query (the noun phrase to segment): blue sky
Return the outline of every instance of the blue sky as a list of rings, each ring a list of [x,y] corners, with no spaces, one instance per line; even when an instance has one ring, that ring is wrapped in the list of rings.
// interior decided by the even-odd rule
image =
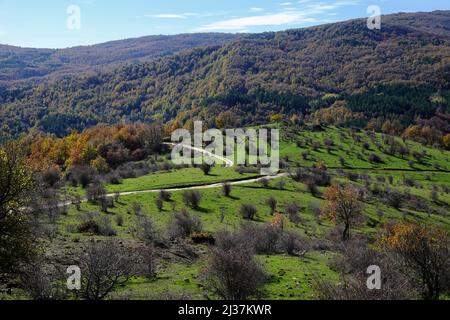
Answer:
[[[450,1],[446,0],[317,0],[154,0],[0,0],[0,43],[26,47],[59,48],[80,45],[86,45],[127,38],[159,34],[171,34],[201,32],[251,32],[274,31],[296,28],[368,16],[367,9],[369,5],[378,5],[383,13],[450,10]],[[70,14],[66,11],[72,4],[80,8],[80,28],[70,29],[67,25],[67,20],[76,16],[73,10]]]

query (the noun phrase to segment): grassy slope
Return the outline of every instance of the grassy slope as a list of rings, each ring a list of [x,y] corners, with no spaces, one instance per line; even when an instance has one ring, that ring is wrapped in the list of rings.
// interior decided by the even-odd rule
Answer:
[[[336,143],[330,154],[323,148],[313,152],[310,147],[301,148],[293,141],[282,140],[281,156],[288,156],[290,166],[309,166],[322,160],[330,167],[340,167],[339,156],[346,159],[346,170],[368,174],[374,182],[378,176],[391,176],[395,179],[392,185],[382,184],[382,188],[397,188],[403,190],[407,188],[404,184],[405,178],[414,178],[419,186],[409,189],[411,194],[419,196],[433,208],[437,209],[450,204],[450,196],[441,191],[439,195],[440,203],[431,202],[430,196],[431,186],[450,186],[450,173],[442,171],[433,171],[437,164],[448,171],[449,153],[428,148],[424,148],[430,156],[423,163],[410,168],[408,163],[412,158],[401,159],[383,154],[370,142],[372,150],[366,153],[376,153],[384,159],[384,163],[375,165],[357,158],[355,153],[360,152],[363,141],[371,141],[364,134],[360,134],[362,143],[355,142],[349,135],[342,142],[338,128],[330,128],[323,132],[298,131],[296,139],[304,139],[308,137],[321,141],[326,137],[331,137]],[[296,229],[303,236],[320,238],[333,227],[330,223],[317,221],[310,207],[311,204],[322,205],[324,200],[310,195],[303,184],[286,178],[287,183],[285,191],[276,189],[276,181],[272,181],[269,189],[257,184],[234,186],[231,198],[223,197],[220,188],[201,191],[203,197],[200,210],[191,212],[201,218],[205,230],[212,232],[224,229],[233,230],[240,226],[242,219],[239,215],[239,208],[244,203],[252,203],[258,207],[258,222],[269,222],[273,219],[265,202],[271,195],[279,200],[278,210],[282,212],[287,203],[297,202],[302,208],[301,215],[305,222],[298,226],[288,223],[288,227]],[[336,281],[338,276],[326,265],[332,253],[312,252],[303,258],[282,256],[259,256],[271,278],[265,289],[265,298],[274,299],[309,299],[315,295],[311,287],[311,274],[318,275]],[[157,298],[162,292],[173,292],[178,295],[187,294],[190,298],[199,299],[205,298],[202,286],[198,276],[205,263],[204,257],[192,264],[186,265],[182,263],[163,263],[157,280],[153,283],[143,279],[135,279],[127,286],[116,293],[117,297],[129,297],[141,299]],[[174,209],[178,210],[184,207],[182,199],[182,192],[173,192],[173,202],[166,203],[162,212],[158,211],[154,203],[157,194],[145,194],[122,196],[116,206],[109,214],[119,238],[132,239],[131,228],[135,219],[131,213],[131,205],[136,202],[142,205],[144,213],[152,217],[158,230],[163,233]],[[206,176],[198,169],[183,169],[178,171],[155,174],[135,179],[124,180],[123,185],[107,187],[109,191],[128,191],[168,187],[190,184],[208,183],[238,178],[242,177],[230,169],[216,167],[210,176]],[[368,222],[357,228],[356,232],[375,234],[382,224],[392,219],[403,219],[419,221],[426,224],[438,224],[450,229],[450,218],[448,213],[441,215],[403,209],[399,211],[378,201],[365,203],[365,213]],[[59,230],[66,240],[87,240],[89,236],[67,232],[67,226],[79,224],[80,218],[85,212],[99,211],[99,207],[85,202],[80,213],[73,207],[69,207],[69,214],[59,221]],[[335,181],[349,182],[348,179],[336,174],[336,169],[330,169]],[[120,215],[126,220],[122,227],[117,226],[114,217]],[[309,161],[304,161],[301,154],[307,149],[312,153]],[[407,142],[411,149],[419,150],[421,147],[417,143]],[[381,218],[377,213],[380,209],[385,213]],[[220,217],[222,213],[226,216],[222,224]],[[364,184],[359,180],[353,183]]]

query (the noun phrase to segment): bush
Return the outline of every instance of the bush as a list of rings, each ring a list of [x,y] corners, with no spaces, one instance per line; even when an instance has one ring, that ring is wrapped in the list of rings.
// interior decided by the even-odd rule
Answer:
[[[135,220],[135,224],[132,230],[131,230],[134,237],[149,244],[153,244],[157,237],[153,222],[150,217],[144,216],[136,216]]]
[[[186,238],[191,236],[192,234],[202,232],[202,225],[200,220],[195,216],[190,215],[188,211],[184,210],[174,214],[169,224],[169,236],[172,238]]]
[[[287,183],[285,179],[280,179],[276,184],[277,188],[280,190],[284,190],[286,186]]]
[[[104,216],[101,216],[97,213],[87,213],[84,217],[82,222],[77,229],[79,233],[86,233],[95,235],[111,237],[117,235],[116,231],[113,228],[111,222],[109,218]]]
[[[196,190],[188,190],[183,193],[183,197],[184,203],[194,209],[198,209],[199,208],[202,197],[200,192]]]
[[[155,204],[157,208],[160,212],[163,210],[164,202],[162,198],[160,197],[156,197],[155,202]]]
[[[156,274],[157,262],[155,256],[155,250],[153,246],[151,245],[147,245],[145,246],[139,247],[137,251],[140,262],[140,274],[150,280],[154,280],[156,278]]]
[[[326,168],[322,167],[307,169],[301,168],[297,168],[295,172],[291,173],[291,177],[294,181],[299,182],[305,183],[309,182],[313,183],[317,186],[329,186],[331,182],[331,178],[328,173]]]
[[[380,164],[384,162],[383,161],[380,156],[379,156],[375,154],[370,154],[368,158],[368,161],[372,163]]]
[[[67,299],[67,289],[63,278],[55,266],[44,265],[39,261],[31,263],[28,263],[21,268],[20,273],[20,278],[22,287],[29,295],[33,300],[44,301],[49,301],[54,300],[54,301]]]
[[[199,232],[197,233],[193,233],[191,237],[191,240],[196,244],[207,244],[214,245],[215,243],[215,239],[211,233],[203,232]]]
[[[263,188],[268,188],[270,184],[269,181],[269,179],[265,178],[261,178],[258,182],[260,183]]]
[[[232,189],[232,187],[230,183],[223,183],[222,188],[223,193],[225,197],[230,197]]]
[[[316,197],[319,193],[316,182],[312,179],[311,180],[307,180],[305,183],[306,187],[308,191],[309,192],[310,192],[312,196]]]
[[[243,204],[240,209],[240,213],[244,219],[253,220],[254,220],[257,214],[257,209],[254,205],[248,204]]]
[[[87,196],[88,200],[92,203],[96,203],[100,201],[102,198],[106,197],[106,191],[104,187],[100,184],[95,184],[90,186],[89,186],[86,191]]]
[[[268,205],[271,210],[271,215],[274,215],[276,210],[277,205],[277,201],[276,198],[272,197],[271,197],[266,200],[266,204]]]
[[[232,250],[224,249],[222,245],[211,249],[207,268],[205,274],[207,285],[213,292],[222,299],[227,300],[245,300],[253,296],[257,296],[266,281],[267,276],[262,267],[255,259],[253,254],[238,245],[234,246]]]
[[[385,193],[385,199],[387,204],[392,207],[398,210],[401,208],[404,201],[404,196],[401,192],[394,189],[387,189]]]
[[[282,235],[280,241],[280,249],[290,255],[295,255],[304,254],[308,249],[309,251],[309,246],[306,241],[307,240],[302,239],[296,231],[290,230],[286,230]]]
[[[122,215],[119,215],[115,217],[116,224],[121,227],[124,225],[124,219]]]
[[[142,206],[141,204],[137,202],[133,202],[132,205],[132,211],[136,216],[140,216],[142,213]]]
[[[332,268],[341,273],[341,280],[338,285],[324,281],[318,277],[313,278],[313,286],[319,295],[319,299],[330,300],[395,300],[416,299],[416,294],[415,289],[405,277],[400,272],[401,268],[397,268],[393,267],[394,261],[389,257],[370,248],[366,241],[354,240],[340,247],[341,254],[332,261]],[[369,290],[367,287],[367,278],[366,269],[372,265],[377,265],[382,271],[382,290]]]
[[[200,165],[200,168],[203,172],[205,175],[209,175],[213,167],[213,166],[204,162]]]
[[[61,170],[57,167],[51,167],[41,173],[41,177],[42,181],[46,187],[51,188],[55,187],[61,180]]]
[[[279,242],[282,234],[282,230],[273,226],[268,224],[266,225],[260,226],[253,224],[245,224],[240,231],[243,237],[247,243],[252,245],[255,252],[259,254],[273,254],[278,253],[279,249]]]
[[[388,227],[380,237],[377,244],[378,248],[394,259],[394,268],[399,270],[414,284],[420,284],[420,289],[422,296],[425,300],[436,300],[440,299],[442,294],[450,293],[450,235],[446,229],[431,226],[427,226],[416,224],[397,224]]]
[[[300,209],[299,205],[296,203],[290,203],[292,204],[287,204],[285,207],[285,211],[291,222],[297,225],[301,222],[301,219],[299,215]]]
[[[122,180],[120,176],[119,175],[114,173],[115,174],[111,174],[106,177],[106,181],[110,182],[108,183],[114,185],[118,185],[122,184]]]
[[[170,202],[172,198],[172,196],[170,192],[163,190],[161,190],[159,194],[159,198],[161,199],[165,202]]]
[[[135,253],[129,249],[124,248],[115,241],[106,241],[102,242],[91,242],[86,246],[80,259],[80,266],[83,270],[82,275],[82,287],[81,294],[85,300],[103,300],[113,291],[118,287],[126,283],[131,277],[137,273],[136,267],[138,259]]]
[[[67,175],[67,177],[72,183],[72,185],[76,186],[81,185],[83,189],[84,189],[96,179],[96,174],[95,169],[89,166],[73,166],[69,171]]]

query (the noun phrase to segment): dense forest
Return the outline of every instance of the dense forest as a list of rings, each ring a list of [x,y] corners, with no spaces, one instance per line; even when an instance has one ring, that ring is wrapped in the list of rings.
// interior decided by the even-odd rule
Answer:
[[[19,80],[29,80],[38,81],[45,77],[55,77],[63,75],[74,74],[78,72],[101,67],[111,67],[121,63],[133,61],[146,61],[156,58],[170,55],[185,50],[212,45],[220,45],[237,38],[237,35],[227,34],[208,33],[206,34],[185,34],[170,36],[151,36],[115,41],[89,46],[82,46],[64,49],[45,49],[23,48],[11,46],[0,45],[0,86],[8,86]]]
[[[29,85],[0,89],[0,117],[3,132],[15,136],[34,128],[61,136],[101,123],[154,122],[172,123],[173,127],[190,125],[194,119],[202,119],[210,126],[215,126],[225,118],[229,124],[242,125],[264,123],[278,115],[280,119],[296,115],[310,114],[322,108],[339,106],[364,116],[356,124],[366,126],[372,118],[380,118],[381,127],[386,120],[398,120],[401,131],[412,125],[440,114],[446,119],[450,104],[450,34],[448,30],[450,23],[450,11],[440,11],[432,13],[401,14],[384,17],[382,30],[368,30],[364,19],[283,32],[248,35],[222,45],[197,48],[143,63],[134,63],[101,72],[88,72],[81,75],[45,82],[35,86]],[[442,131],[441,137],[449,133]]]

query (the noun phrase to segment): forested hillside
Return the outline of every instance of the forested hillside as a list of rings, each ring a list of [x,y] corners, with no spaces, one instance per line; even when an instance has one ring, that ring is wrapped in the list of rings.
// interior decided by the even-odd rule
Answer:
[[[220,45],[237,38],[237,35],[211,33],[209,34],[184,34],[172,36],[152,36],[114,41],[91,46],[82,46],[64,49],[44,49],[22,48],[10,46],[0,45],[0,85],[5,86],[11,85],[15,80],[32,80],[37,81],[44,77],[70,74],[91,69],[97,67],[109,66],[132,61],[144,61],[173,54],[184,50],[211,45]]]
[[[161,120],[166,123],[174,120],[173,126],[188,125],[193,119],[200,118],[212,125],[223,122],[241,125],[266,122],[275,115],[288,116],[308,113],[331,106],[339,106],[363,115],[356,120],[364,127],[372,118],[400,120],[400,126],[404,129],[420,117],[426,119],[448,112],[450,103],[450,32],[450,11],[440,11],[431,13],[401,14],[384,17],[381,31],[367,29],[365,19],[283,32],[249,35],[224,45],[196,49],[144,63],[127,65],[116,69],[99,73],[92,72],[47,83],[35,87],[3,89],[0,93],[1,108],[0,119],[4,131],[16,135],[35,127],[61,136],[73,129],[79,130],[100,123],[115,123],[123,121],[146,121]]]

